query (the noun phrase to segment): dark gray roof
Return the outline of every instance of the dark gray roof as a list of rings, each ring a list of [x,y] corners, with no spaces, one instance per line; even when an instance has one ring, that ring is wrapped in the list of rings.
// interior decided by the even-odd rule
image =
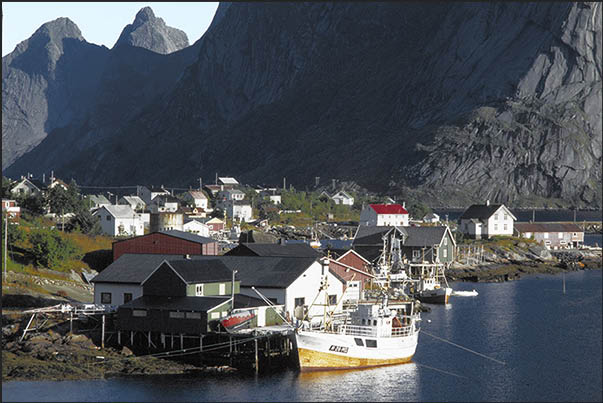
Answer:
[[[213,258],[215,259],[201,260],[186,259],[168,260],[169,265],[188,283],[203,283],[225,281],[232,281],[232,271],[225,266],[220,260]]]
[[[123,254],[90,281],[95,282],[105,282],[128,283],[133,283],[140,284],[157,268],[162,261],[167,260],[175,259],[175,255],[151,254]],[[197,257],[192,254],[191,259]]]
[[[261,299],[252,297],[242,294],[235,294],[234,299],[235,300],[234,307],[235,309],[244,308],[254,307],[267,306],[268,304]]]
[[[473,218],[482,219],[487,219],[492,216],[495,212],[497,210],[503,205],[499,204],[481,205],[475,204],[469,207],[461,216],[459,219],[469,219]]]
[[[226,255],[239,256],[288,257],[318,257],[322,255],[306,243],[292,244],[254,243],[243,243],[226,253]]]
[[[217,242],[215,240],[210,238],[204,237],[188,232],[181,231],[177,230],[166,230],[158,232],[165,234],[186,240],[202,244]]]
[[[271,287],[278,288],[286,288],[294,281],[318,259],[314,257],[261,257],[239,256],[222,256],[223,263],[232,270],[238,270],[235,279],[240,281],[241,286]]]
[[[441,242],[447,227],[443,226],[415,226],[405,227],[409,237],[404,242],[403,246],[414,247],[432,246]]]
[[[360,225],[357,230],[352,245],[382,245],[383,243],[382,237],[388,233],[393,230],[397,230],[401,235],[407,236],[406,227],[384,226],[372,226]]]
[[[515,223],[514,228],[518,231],[522,233],[529,232],[583,232],[584,230],[576,224],[570,223]]]
[[[248,286],[286,288],[306,270],[317,259],[305,257],[268,257],[246,256],[213,256],[191,255],[191,261],[211,260],[220,260],[229,270],[238,270],[235,279],[240,281],[241,286]],[[141,284],[165,259],[172,265],[174,261],[187,260],[183,257],[179,258],[180,255],[140,254],[124,254],[106,268],[91,281],[96,282],[127,283]]]
[[[222,304],[228,301],[231,297],[194,297],[186,296],[174,297],[152,296],[142,296],[120,306],[120,308],[143,309],[179,310],[185,310],[201,312],[205,312]],[[236,295],[235,297],[235,305],[236,303]]]

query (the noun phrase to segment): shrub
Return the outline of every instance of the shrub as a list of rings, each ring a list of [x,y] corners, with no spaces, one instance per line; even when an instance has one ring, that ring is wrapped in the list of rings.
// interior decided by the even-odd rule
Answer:
[[[38,265],[50,268],[58,265],[64,261],[74,257],[79,254],[79,248],[72,242],[66,238],[62,238],[57,230],[39,229],[32,232],[30,239],[32,246],[31,252],[34,258],[34,262]]]

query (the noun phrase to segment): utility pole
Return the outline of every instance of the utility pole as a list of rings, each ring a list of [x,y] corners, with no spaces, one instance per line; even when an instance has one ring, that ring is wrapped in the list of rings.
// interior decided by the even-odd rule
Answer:
[[[7,243],[8,223],[8,210],[5,215],[5,230],[4,249],[4,278],[6,281],[7,277]]]
[[[199,190],[202,190],[202,179],[200,176],[199,181]]]
[[[233,270],[232,276],[231,291],[231,313],[234,309],[234,297],[235,279],[235,275],[237,272],[237,270]]]
[[[286,190],[286,177],[283,177],[283,190]]]

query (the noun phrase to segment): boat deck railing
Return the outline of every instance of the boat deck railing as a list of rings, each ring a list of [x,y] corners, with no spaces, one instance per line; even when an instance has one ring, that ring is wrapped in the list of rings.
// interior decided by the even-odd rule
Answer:
[[[346,325],[341,325],[339,328],[339,334],[349,335],[353,336],[374,337],[403,337],[411,335],[413,331],[413,325],[399,327],[395,327],[391,329],[391,333],[387,332],[379,332],[379,328],[372,326]]]

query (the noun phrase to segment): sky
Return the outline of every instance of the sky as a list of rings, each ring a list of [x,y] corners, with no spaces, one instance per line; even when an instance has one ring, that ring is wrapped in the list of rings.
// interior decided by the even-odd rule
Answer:
[[[208,28],[214,16],[219,2],[64,2],[8,2],[2,1],[2,57],[12,52],[17,44],[27,39],[43,24],[60,17],[68,17],[78,26],[83,36],[87,42],[112,48],[125,26],[133,22],[136,14],[143,7],[150,6],[156,16],[162,18],[168,26],[180,29],[186,33],[191,44],[198,40]]]

